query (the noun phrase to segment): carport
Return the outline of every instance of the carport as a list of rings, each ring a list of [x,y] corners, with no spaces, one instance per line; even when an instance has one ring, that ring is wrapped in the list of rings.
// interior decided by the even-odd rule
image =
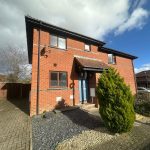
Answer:
[[[29,102],[30,96],[29,96],[30,94],[31,84],[25,83],[12,83],[0,82],[0,99],[4,99],[10,101],[12,103],[18,108],[23,111],[27,114],[29,115],[30,101]]]

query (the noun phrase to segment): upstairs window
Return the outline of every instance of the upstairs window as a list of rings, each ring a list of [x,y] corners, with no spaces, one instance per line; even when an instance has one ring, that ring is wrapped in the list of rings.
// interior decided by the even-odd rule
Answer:
[[[50,45],[54,47],[57,47],[57,36],[53,35],[51,35],[51,38]]]
[[[55,35],[51,35],[51,36],[50,40],[51,38],[50,42],[50,46],[55,47],[57,47],[61,49],[66,49],[66,38],[62,37],[59,37]]]
[[[50,72],[50,87],[67,87],[67,72]]]
[[[63,38],[58,37],[58,48],[65,49],[66,49],[66,40],[67,39]]]
[[[116,56],[113,54],[108,54],[108,63],[111,64],[116,64]]]
[[[90,45],[89,44],[85,44],[85,51],[90,51]]]

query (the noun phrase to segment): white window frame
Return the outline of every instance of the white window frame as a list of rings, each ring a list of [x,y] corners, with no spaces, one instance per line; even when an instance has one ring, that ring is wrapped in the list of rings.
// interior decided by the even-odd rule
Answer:
[[[57,44],[55,45],[51,45],[51,38],[50,39],[50,46],[53,47],[54,47],[65,50],[67,49],[67,39],[65,37],[54,35],[56,34],[50,34],[51,37],[53,36],[55,36],[57,39]],[[65,46],[63,47],[62,48],[59,44],[60,41],[58,40],[63,39],[65,43]]]
[[[108,64],[116,64],[116,56],[113,54],[108,54]]]
[[[66,38],[62,37],[57,37],[57,41],[58,41],[57,44],[58,42],[57,47],[61,49],[66,49],[66,44],[67,46],[66,42]],[[64,40],[64,42],[65,46],[63,47],[62,48],[59,44],[60,41],[58,40],[62,39]]]
[[[51,33],[50,40],[50,46],[53,47],[57,47],[58,45],[58,37],[56,35],[52,34]],[[52,45],[52,37],[55,37],[56,39],[56,45]]]
[[[85,43],[84,46],[84,50],[87,51],[91,51],[91,47],[90,44]],[[90,47],[87,49],[86,46]]]

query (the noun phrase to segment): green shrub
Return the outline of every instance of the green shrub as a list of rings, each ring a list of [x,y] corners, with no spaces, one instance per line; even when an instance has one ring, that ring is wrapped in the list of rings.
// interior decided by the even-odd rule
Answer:
[[[112,131],[118,133],[125,132],[129,131],[132,127],[135,119],[134,104],[134,97],[133,97],[130,89],[129,86],[126,85],[124,81],[120,76],[115,69],[111,68],[107,70],[109,71],[104,71],[100,77],[99,77],[97,89],[96,91],[100,107],[99,111],[102,118],[107,128]]]
[[[46,110],[44,110],[42,114],[42,118],[46,118]]]
[[[140,102],[142,103],[135,104],[135,111],[140,114],[143,115],[150,117],[150,102],[148,101],[149,102],[144,101],[146,102]]]

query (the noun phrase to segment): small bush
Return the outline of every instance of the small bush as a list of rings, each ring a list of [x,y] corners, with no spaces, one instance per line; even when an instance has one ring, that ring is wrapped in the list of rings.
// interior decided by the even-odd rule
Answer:
[[[142,103],[135,104],[135,111],[140,114],[143,115],[148,116],[149,118],[150,114],[150,102],[140,102]]]
[[[124,82],[123,78],[120,77],[120,76],[115,69],[111,68],[106,72],[105,70],[99,78],[98,82],[97,91],[96,89],[98,100],[100,105],[100,109],[99,111],[102,118],[103,119],[106,126],[110,130],[118,133],[125,132],[129,131],[132,127],[135,120],[134,103],[134,97],[133,97],[129,87]]]
[[[46,110],[44,110],[42,114],[42,118],[46,118]]]

